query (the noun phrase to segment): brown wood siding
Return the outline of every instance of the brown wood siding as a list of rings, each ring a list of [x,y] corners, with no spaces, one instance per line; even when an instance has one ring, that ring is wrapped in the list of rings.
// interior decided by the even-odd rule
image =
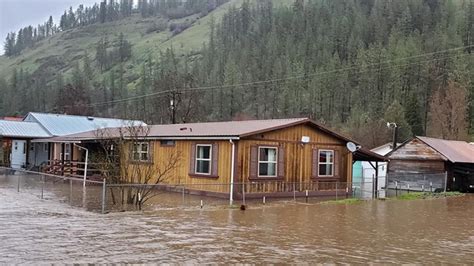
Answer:
[[[389,156],[390,159],[400,159],[407,160],[411,159],[416,160],[444,160],[446,159],[435,150],[418,139],[414,139],[400,147],[391,154]]]
[[[293,127],[275,131],[246,138],[239,141],[238,150],[239,159],[237,166],[237,171],[238,179],[245,182],[263,180],[263,178],[250,178],[251,152],[252,147],[259,146],[277,146],[282,147],[285,153],[285,160],[284,174],[282,179],[277,178],[274,180],[281,180],[287,182],[311,182],[315,180],[348,182],[352,181],[351,170],[348,166],[352,166],[352,155],[345,147],[345,142],[338,139],[328,134],[305,125],[299,125]],[[337,164],[339,168],[335,173],[339,173],[339,178],[320,178],[322,179],[313,178],[313,149],[327,149],[337,151],[340,160]],[[302,136],[310,136],[310,143],[302,145],[300,142]]]
[[[431,173],[445,173],[445,162],[437,160],[400,160],[392,159],[389,163],[388,173],[422,173],[426,174]]]
[[[185,184],[187,189],[201,190],[215,192],[228,193],[229,191],[230,176],[231,170],[231,152],[232,146],[229,141],[190,141],[176,140],[176,146],[161,146],[157,140],[153,146],[153,163],[155,167],[163,167],[167,160],[169,160],[169,155],[173,153],[178,153],[180,156],[179,165],[165,178],[165,183],[170,184]],[[217,167],[217,174],[218,178],[211,177],[207,177],[203,175],[196,176],[190,175],[191,159],[193,151],[192,147],[196,144],[210,144],[208,143],[218,144],[213,147],[218,147],[218,152],[213,152],[213,154],[217,154],[218,158]],[[221,185],[214,185],[216,184],[223,184]]]

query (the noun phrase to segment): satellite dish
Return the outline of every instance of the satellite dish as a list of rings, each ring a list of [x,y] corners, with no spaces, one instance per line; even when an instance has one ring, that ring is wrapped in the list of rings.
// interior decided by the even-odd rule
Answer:
[[[347,149],[351,152],[353,152],[357,151],[358,148],[357,145],[352,142],[348,142],[346,145]]]
[[[304,144],[306,144],[310,142],[310,137],[308,136],[302,136],[301,142]]]

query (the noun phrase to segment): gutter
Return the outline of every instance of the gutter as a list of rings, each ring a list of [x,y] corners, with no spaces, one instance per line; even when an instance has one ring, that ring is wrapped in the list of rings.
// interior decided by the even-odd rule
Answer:
[[[174,136],[164,137],[150,137],[144,136],[142,137],[135,137],[137,138],[129,137],[124,137],[125,140],[132,140],[136,139],[143,140],[238,140],[241,138],[239,137],[198,137],[200,136],[192,137],[178,137]]]

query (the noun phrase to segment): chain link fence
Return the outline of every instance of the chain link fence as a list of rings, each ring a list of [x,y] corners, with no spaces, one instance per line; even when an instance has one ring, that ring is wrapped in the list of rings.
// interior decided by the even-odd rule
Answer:
[[[16,190],[21,193],[29,193],[37,195],[39,199],[59,200],[72,206],[84,208],[88,210],[102,213],[119,211],[138,210],[145,208],[196,208],[229,206],[234,207],[253,205],[295,203],[312,204],[329,199],[361,198],[365,199],[374,197],[373,183],[322,182],[316,181],[310,182],[258,181],[259,182],[237,183],[181,184],[108,184],[105,179],[103,181],[85,180],[81,178],[68,177],[37,172],[0,167],[0,187],[5,187]],[[231,202],[229,192],[232,185],[233,193]]]
[[[447,172],[443,173],[435,174],[425,174],[403,173],[389,173],[387,180],[387,185],[386,189],[392,193],[395,191],[404,191],[427,192],[445,192],[447,183]]]

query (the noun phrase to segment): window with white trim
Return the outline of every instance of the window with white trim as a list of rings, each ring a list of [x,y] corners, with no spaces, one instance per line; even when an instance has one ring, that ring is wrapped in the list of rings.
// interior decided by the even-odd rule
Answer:
[[[132,155],[132,159],[133,161],[142,162],[148,162],[150,159],[150,153],[149,155],[150,150],[150,148],[149,150],[150,144],[147,142],[140,142],[138,143],[133,143]]]
[[[211,173],[212,151],[212,145],[210,144],[197,144],[196,147],[196,152],[195,173],[199,174],[203,174],[210,175]]]
[[[325,177],[330,177],[334,175],[334,151],[332,150],[319,150],[319,160],[318,164],[319,172],[319,176]]]
[[[276,147],[259,147],[258,162],[258,176],[261,177],[276,177],[277,175],[277,158],[278,154],[277,149]]]

